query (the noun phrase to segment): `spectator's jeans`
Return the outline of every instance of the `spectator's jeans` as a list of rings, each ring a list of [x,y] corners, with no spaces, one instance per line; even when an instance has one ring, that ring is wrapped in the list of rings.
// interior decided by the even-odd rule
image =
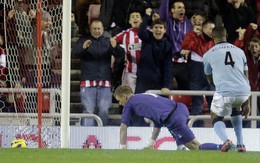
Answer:
[[[83,113],[89,113],[94,114],[95,112],[95,108],[97,108],[97,113],[103,122],[103,125],[107,125],[108,121],[108,111],[111,106],[112,102],[112,95],[111,88],[105,87],[86,87],[80,89],[81,102],[83,106]],[[94,120],[93,118],[82,118],[81,123],[82,126],[93,126],[95,125]]]
[[[203,62],[190,61],[190,89],[193,90],[214,90],[214,87],[208,84],[206,76],[204,72],[204,67]],[[192,96],[192,109],[190,113],[190,115],[198,115],[202,113],[204,100],[204,96]],[[206,96],[207,104],[208,104],[208,108],[210,108],[212,100],[212,96]]]

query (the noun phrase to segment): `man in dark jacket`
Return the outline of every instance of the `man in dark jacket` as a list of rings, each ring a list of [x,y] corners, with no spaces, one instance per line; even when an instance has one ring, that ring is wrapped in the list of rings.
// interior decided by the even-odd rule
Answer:
[[[143,18],[143,22],[138,29],[138,33],[139,37],[142,41],[141,52],[141,56],[137,72],[137,77],[136,88],[135,93],[143,93],[150,89],[157,89],[162,90],[162,93],[167,94],[170,88],[172,81],[172,65],[171,44],[165,34],[166,32],[166,22],[160,19],[157,19],[153,21],[151,26],[152,32],[149,30],[147,30],[147,24],[152,16],[152,9],[148,8],[144,17]],[[143,126],[147,125],[142,117],[133,117],[133,124],[131,125],[138,126]]]
[[[165,34],[166,32],[166,22],[160,19],[154,20],[151,27],[153,32],[147,30],[147,23],[151,18],[152,14],[152,10],[153,9],[149,8],[146,10],[146,14],[143,19],[143,23],[140,26],[138,32],[139,38],[142,40],[141,55],[139,66],[137,72],[137,82],[136,89],[135,93],[142,93],[149,89],[162,89],[163,93],[167,93],[172,83],[172,69],[171,48],[171,44]]]
[[[72,54],[80,57],[81,61],[81,77],[80,88],[81,102],[83,105],[83,113],[89,113],[93,114],[96,107],[97,107],[99,116],[102,120],[104,125],[106,125],[108,121],[108,110],[111,105],[112,101],[111,84],[112,77],[111,66],[111,55],[113,55],[118,62],[124,61],[124,49],[117,45],[115,40],[107,38],[103,36],[104,28],[102,22],[98,20],[96,20],[91,23],[90,28],[90,33],[92,34],[83,37],[79,40],[72,52]],[[83,118],[81,124],[84,126],[94,126],[94,120],[92,119]]]

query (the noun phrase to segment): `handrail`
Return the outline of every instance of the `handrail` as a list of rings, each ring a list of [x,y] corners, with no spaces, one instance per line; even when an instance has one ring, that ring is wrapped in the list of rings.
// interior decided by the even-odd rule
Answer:
[[[102,127],[103,125],[103,123],[100,117],[94,114],[86,114],[82,113],[78,114],[74,113],[71,113],[70,116],[70,118],[93,118],[97,123],[99,127]],[[0,113],[0,117],[2,117],[7,118],[7,117],[11,118],[20,117],[20,116],[25,117],[38,117],[38,114],[36,113]],[[42,116],[44,118],[50,118],[57,117],[61,117],[61,114],[59,113],[43,113]],[[1,121],[0,123],[1,125]]]
[[[49,93],[50,95],[50,113],[53,114],[55,113],[55,94],[61,95],[61,89],[53,88],[43,88],[42,91],[44,93]],[[38,89],[36,88],[1,88],[0,91],[0,93],[37,93],[38,91]],[[14,94],[13,95],[14,97]]]
[[[196,115],[194,116],[189,116],[189,120],[188,125],[190,127],[192,127],[194,122],[197,120],[206,120],[211,119],[210,115]],[[260,116],[248,116],[247,119],[242,118],[245,120],[255,120],[260,121]],[[231,117],[225,117],[224,120],[231,120]]]
[[[103,123],[101,119],[98,115],[94,114],[90,114],[80,113],[72,113],[71,112],[70,117],[77,118],[93,118],[97,123],[99,127],[102,127],[103,125]]]
[[[44,88],[43,87],[42,92],[46,93],[50,93],[50,113],[44,113],[43,112],[42,117],[48,118],[55,117],[61,117],[61,114],[59,113],[55,113],[55,104],[52,99],[56,98],[54,94],[58,94],[61,95],[61,91],[60,89],[50,88]],[[2,88],[1,87],[0,92],[5,93],[37,93],[37,88]],[[70,116],[70,118],[92,118],[97,122],[98,126],[103,126],[103,123],[100,117],[94,114],[85,114],[81,113],[79,114],[71,113]],[[18,115],[21,115],[27,117],[36,117],[39,115],[36,113],[0,113],[0,117],[18,117]]]
[[[188,90],[170,90],[168,94],[166,95],[214,95],[215,91],[194,91],[190,90],[192,91]],[[162,90],[147,90],[146,93],[151,93],[161,95],[165,95],[160,91]],[[260,96],[260,91],[259,94]]]
[[[184,90],[170,90],[168,94],[166,95],[190,95],[194,96],[199,95],[214,95],[215,91],[200,91]],[[255,91],[251,91],[251,116],[257,116],[257,96],[260,96],[260,92]],[[152,93],[161,95],[165,95],[163,94],[162,94],[161,90],[147,90],[146,93]],[[253,119],[251,121],[251,126],[252,128],[256,128],[257,126],[256,121],[257,120]]]
[[[5,93],[37,93],[38,89],[36,88],[2,88],[1,87],[0,92]],[[43,88],[42,91],[47,93],[49,92],[58,93],[56,94],[61,94],[61,90],[56,88]]]

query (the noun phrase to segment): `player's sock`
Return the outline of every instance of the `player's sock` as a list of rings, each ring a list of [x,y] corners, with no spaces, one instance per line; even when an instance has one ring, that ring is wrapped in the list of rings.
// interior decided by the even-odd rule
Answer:
[[[240,145],[244,145],[243,143],[242,128],[242,116],[240,115],[236,115],[238,116],[231,116],[231,122],[234,128],[235,133],[237,138],[237,144]]]
[[[222,146],[222,144],[208,143],[203,143],[205,144],[201,144],[199,147],[199,150],[220,150]]]
[[[226,129],[225,123],[222,121],[218,121],[214,124],[214,128],[215,132],[220,139],[224,142],[226,142],[228,139],[225,129]]]

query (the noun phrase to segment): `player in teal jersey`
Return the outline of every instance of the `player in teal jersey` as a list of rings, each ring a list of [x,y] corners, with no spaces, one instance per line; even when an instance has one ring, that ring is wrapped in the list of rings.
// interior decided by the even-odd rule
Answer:
[[[237,152],[245,152],[246,150],[243,140],[242,129],[242,117],[244,114],[247,119],[250,109],[248,99],[250,95],[250,87],[248,77],[248,69],[246,57],[243,51],[239,48],[227,42],[227,33],[225,27],[215,27],[212,32],[213,38],[216,45],[207,51],[203,57],[204,67],[204,71],[207,76],[209,82],[215,85],[216,89],[211,106],[211,117],[215,132],[218,136],[224,143],[221,151],[225,151],[231,148],[232,142],[229,140],[225,130],[226,127],[223,121],[224,116],[231,115],[231,122],[234,128],[235,133],[237,138]]]

